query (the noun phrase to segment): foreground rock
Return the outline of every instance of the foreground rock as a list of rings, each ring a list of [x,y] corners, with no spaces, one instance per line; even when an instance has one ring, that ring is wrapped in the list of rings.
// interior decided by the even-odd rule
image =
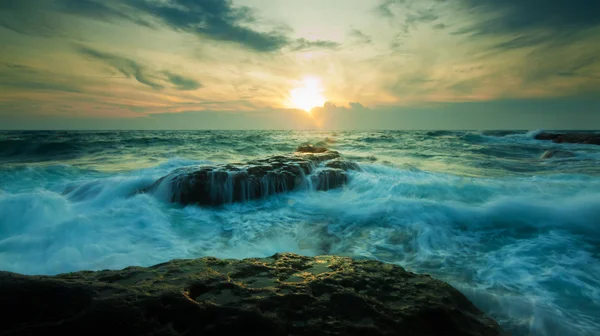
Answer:
[[[183,204],[218,205],[235,202],[241,202],[253,199],[261,198],[274,194],[301,188],[310,188],[324,191],[342,186],[349,180],[346,171],[359,169],[358,165],[343,159],[337,151],[332,151],[322,147],[308,146],[300,146],[295,153],[287,155],[280,155],[248,162],[243,164],[239,163],[213,166],[184,167],[176,170],[159,180],[144,192],[153,192],[166,197],[169,201]]]
[[[542,140],[550,140],[556,143],[568,143],[589,144],[600,145],[600,134],[592,133],[547,133],[543,132],[535,136],[535,139]]]
[[[479,310],[459,292],[447,284],[427,276],[410,273],[399,267],[374,261],[361,261],[331,256],[311,258],[290,254],[278,254],[266,259],[225,260],[206,258],[191,260],[177,260],[147,268],[131,267],[119,271],[79,272],[53,276],[26,276],[0,271],[0,295],[6,308],[0,334],[13,335],[283,335],[501,335],[498,325]]]

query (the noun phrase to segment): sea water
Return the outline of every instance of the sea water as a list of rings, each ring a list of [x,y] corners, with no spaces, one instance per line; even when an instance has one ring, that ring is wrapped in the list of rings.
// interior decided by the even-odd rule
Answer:
[[[453,285],[513,335],[596,335],[600,333],[600,146],[555,143],[535,140],[535,132],[418,131],[408,132],[164,131],[126,131],[118,132],[0,132],[0,270],[29,274],[53,274],[81,270],[118,269],[133,265],[147,266],[173,259],[212,256],[223,258],[266,257],[278,252],[293,252],[305,255],[331,254],[379,260],[400,265],[413,272],[430,274]],[[347,186],[329,191],[298,190],[250,202],[213,207],[171,205],[155,195],[135,193],[178,167],[206,164],[240,162],[293,151],[299,145],[308,143],[331,148],[361,165],[363,171],[351,172]],[[573,157],[542,159],[543,153],[551,148],[571,152]]]

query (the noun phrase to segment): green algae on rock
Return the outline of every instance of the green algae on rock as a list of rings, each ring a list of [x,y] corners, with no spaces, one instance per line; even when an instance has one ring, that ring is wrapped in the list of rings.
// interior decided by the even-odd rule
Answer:
[[[146,268],[134,267],[113,271],[84,271],[53,276],[30,276],[0,272],[0,294],[8,310],[4,314],[3,335],[45,335],[51,333],[66,335],[299,335],[498,335],[502,333],[497,323],[477,309],[466,297],[446,283],[427,276],[411,273],[398,266],[372,261],[333,256],[306,257],[286,253],[260,259],[228,260],[205,258],[191,260],[176,260]]]

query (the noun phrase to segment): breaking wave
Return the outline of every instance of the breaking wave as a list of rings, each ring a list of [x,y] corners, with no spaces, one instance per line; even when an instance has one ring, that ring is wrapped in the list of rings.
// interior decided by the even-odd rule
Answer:
[[[548,143],[535,140],[525,132],[439,132],[274,132],[159,132],[71,133],[55,135],[72,138],[75,145],[41,148],[57,141],[49,131],[35,141],[36,133],[0,133],[3,154],[16,145],[0,166],[0,269],[29,274],[54,274],[84,269],[115,269],[135,265],[147,266],[175,258],[210,256],[226,258],[262,257],[285,251],[308,255],[333,254],[375,259],[398,264],[412,271],[429,273],[454,285],[513,335],[595,335],[600,327],[600,150],[594,146]],[[326,142],[348,159],[360,162],[363,171],[348,171],[348,184],[328,191],[304,188],[259,199],[216,207],[173,204],[153,193],[138,193],[176,169],[187,166],[224,164],[291,152],[299,144]],[[575,155],[567,159],[540,159],[548,149],[568,150]]]

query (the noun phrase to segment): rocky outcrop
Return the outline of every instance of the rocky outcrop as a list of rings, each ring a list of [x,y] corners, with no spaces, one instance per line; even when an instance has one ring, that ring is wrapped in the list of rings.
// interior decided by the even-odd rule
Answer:
[[[556,143],[568,143],[589,144],[600,145],[600,134],[594,133],[549,133],[543,132],[536,135],[534,139],[541,140],[550,140]]]
[[[27,276],[0,271],[0,294],[6,309],[3,313],[1,335],[206,335],[309,335],[313,336],[326,335],[500,335],[501,331],[496,322],[486,316],[459,292],[447,284],[427,276],[410,273],[400,267],[379,262],[328,256],[311,258],[290,254],[276,254],[268,259],[222,260],[212,258],[189,260],[176,260],[147,268],[131,267],[119,271],[80,272],[50,276]]]
[[[261,198],[278,193],[303,188],[320,190],[324,191],[342,186],[348,181],[347,170],[358,170],[359,166],[342,158],[338,152],[308,145],[299,147],[295,153],[287,155],[279,155],[243,163],[209,166],[186,167],[178,169],[160,179],[144,192],[153,192],[166,198],[170,201],[183,204],[218,205]]]
[[[562,158],[570,158],[575,156],[575,154],[571,152],[567,151],[559,150],[555,149],[552,149],[548,150],[542,154],[541,159]]]

